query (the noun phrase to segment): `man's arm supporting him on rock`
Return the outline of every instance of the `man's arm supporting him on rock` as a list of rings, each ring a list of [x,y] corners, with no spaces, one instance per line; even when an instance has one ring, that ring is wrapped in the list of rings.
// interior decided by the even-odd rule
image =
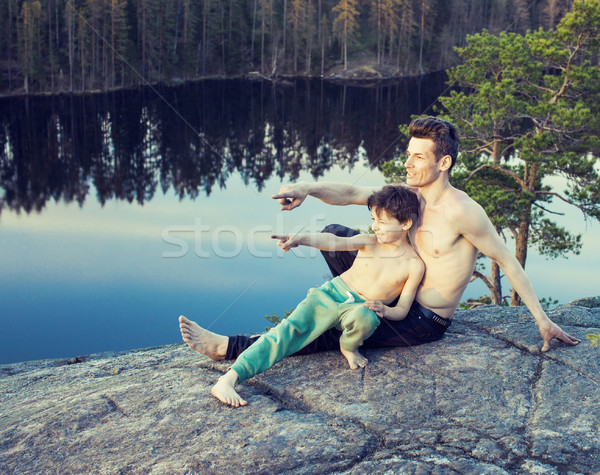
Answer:
[[[580,340],[569,335],[549,319],[541,305],[529,278],[516,258],[501,239],[481,206],[474,202],[462,204],[463,210],[456,210],[461,216],[455,220],[458,232],[462,235],[482,253],[496,262],[500,267],[511,284],[532,314],[535,320],[544,341],[542,352],[549,351],[551,339],[556,338],[570,345],[578,344]]]

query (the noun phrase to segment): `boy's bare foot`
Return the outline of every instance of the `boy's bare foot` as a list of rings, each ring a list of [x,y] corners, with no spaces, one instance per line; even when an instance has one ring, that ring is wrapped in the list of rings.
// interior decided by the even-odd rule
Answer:
[[[351,369],[358,369],[358,367],[364,368],[368,364],[368,360],[357,351],[359,350],[353,351],[346,350],[340,347],[340,350],[347,360]]]
[[[211,394],[222,402],[230,405],[234,407],[244,406],[248,403],[235,391],[235,384],[238,378],[237,372],[229,370],[226,374],[219,378],[218,382],[213,387],[211,390]]]
[[[216,334],[204,329],[194,322],[189,320],[182,315],[179,318],[179,325],[183,341],[191,348],[196,351],[207,356],[212,359],[218,361],[224,359],[226,354],[228,342],[228,337]]]

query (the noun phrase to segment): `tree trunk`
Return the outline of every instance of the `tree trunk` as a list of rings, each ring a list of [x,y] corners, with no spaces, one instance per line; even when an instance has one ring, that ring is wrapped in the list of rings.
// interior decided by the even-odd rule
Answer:
[[[420,3],[422,3],[421,8],[421,27],[420,36],[419,59],[419,74],[424,74],[422,63],[423,50],[424,34],[424,22],[425,6],[425,2],[424,0]]]
[[[529,232],[529,228],[531,219],[531,205],[524,212],[521,217],[518,230],[518,236],[516,240],[516,245],[515,256],[524,270],[527,257],[527,248]],[[521,298],[513,287],[511,294],[511,306],[517,306],[522,305]]]
[[[264,4],[261,9],[261,50],[260,54],[261,70],[261,74],[265,75],[264,60],[264,54],[265,32],[265,13],[266,7]]]
[[[283,57],[285,57],[286,45],[286,39],[287,11],[287,0],[284,0],[283,21],[283,40],[282,51]]]
[[[254,0],[253,15],[252,29],[251,36],[251,52],[250,59],[253,66],[254,64],[254,52],[255,32],[256,28],[257,6],[257,0]],[[230,11],[230,18],[233,14],[232,10]]]
[[[501,277],[500,268],[496,262],[492,261],[491,269],[492,283],[493,288],[491,290],[493,303],[496,305],[502,305],[502,298]]]
[[[205,76],[206,72],[206,65],[207,43],[207,26],[208,4],[208,0],[204,0],[203,9],[203,13],[202,36],[202,76]]]
[[[310,16],[311,10],[312,12],[312,7],[311,0],[308,0],[306,13],[305,18],[307,41],[306,39],[307,45],[306,44],[307,52],[305,70],[309,73],[311,69],[312,55],[312,35],[313,37],[312,28],[312,22]]]

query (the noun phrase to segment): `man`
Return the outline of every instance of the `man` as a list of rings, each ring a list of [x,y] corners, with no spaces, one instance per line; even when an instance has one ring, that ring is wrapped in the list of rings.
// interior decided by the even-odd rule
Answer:
[[[465,193],[449,185],[449,174],[458,156],[458,131],[454,125],[433,116],[412,121],[409,128],[411,137],[405,163],[407,185],[412,186],[420,201],[421,213],[419,220],[410,230],[411,242],[425,265],[425,275],[417,291],[415,301],[420,307],[417,317],[396,322],[387,321],[379,326],[372,336],[364,342],[363,348],[414,345],[436,340],[442,337],[472,276],[479,250],[497,263],[532,314],[544,341],[542,352],[549,351],[551,341],[555,338],[569,345],[576,345],[581,341],[569,335],[549,319],[541,306],[530,281],[517,260],[501,239],[483,209]],[[366,205],[369,197],[377,188],[322,182],[284,185],[274,198],[279,200],[283,210],[291,210],[301,205],[307,196],[312,196],[332,205]],[[256,340],[239,336],[229,338],[208,332],[182,316],[179,323],[183,339],[192,348],[214,359],[234,358]],[[326,333],[304,349],[303,353],[336,349],[338,335]],[[351,265],[353,256],[337,252],[335,256],[325,256],[334,274],[339,274]],[[337,235],[351,235],[352,231],[338,225],[335,231]]]

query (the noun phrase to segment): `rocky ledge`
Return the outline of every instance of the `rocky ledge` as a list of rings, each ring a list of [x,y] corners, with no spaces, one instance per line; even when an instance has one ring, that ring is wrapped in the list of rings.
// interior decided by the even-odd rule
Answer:
[[[341,355],[334,352],[290,358],[240,387],[250,405],[236,409],[223,405],[210,396],[209,389],[228,364],[213,362],[181,344],[117,354],[102,354],[68,360],[22,363],[0,367],[0,473],[348,473],[594,473],[600,470],[600,347],[593,347],[584,335],[600,332],[600,299],[594,297],[551,309],[550,316],[570,333],[583,340],[576,348],[554,342],[551,352],[540,354],[540,336],[526,309],[488,306],[459,312],[443,341],[418,347],[365,351],[371,363],[364,370],[350,371]]]

